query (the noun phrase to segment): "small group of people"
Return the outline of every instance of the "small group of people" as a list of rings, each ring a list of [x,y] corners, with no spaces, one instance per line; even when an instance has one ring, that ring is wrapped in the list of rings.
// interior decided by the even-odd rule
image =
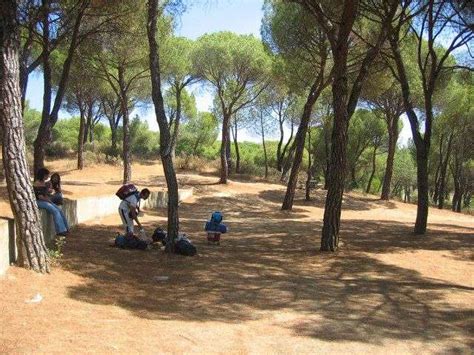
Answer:
[[[52,215],[57,236],[66,236],[69,232],[68,222],[62,210],[59,206],[63,205],[63,196],[61,188],[61,179],[59,174],[55,173],[50,175],[50,171],[45,168],[39,168],[35,175],[33,186],[38,208],[46,210],[50,214]]]
[[[65,215],[60,207],[64,200],[61,187],[61,179],[59,173],[54,173],[50,175],[50,171],[45,168],[39,168],[35,175],[33,186],[38,208],[45,210],[52,215],[57,236],[66,236],[69,232],[68,222]],[[119,189],[116,194],[121,200],[118,211],[122,221],[125,232],[123,237],[136,237],[134,226],[134,221],[140,230],[143,230],[142,225],[138,219],[140,211],[140,204],[141,200],[147,200],[150,195],[150,190],[146,188],[139,190],[132,184],[126,184]],[[206,223],[205,229],[208,233],[208,240],[213,241],[219,243],[220,233],[226,233],[227,229],[222,222],[222,214],[219,212],[214,212],[210,221]]]

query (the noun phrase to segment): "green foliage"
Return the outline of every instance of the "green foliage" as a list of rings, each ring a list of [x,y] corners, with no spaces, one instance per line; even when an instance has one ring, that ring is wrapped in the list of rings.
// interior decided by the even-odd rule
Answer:
[[[57,237],[54,242],[54,247],[50,249],[48,249],[48,255],[49,261],[53,266],[59,264],[60,261],[63,256],[62,252],[63,248],[66,243],[66,239],[63,235],[62,237]]]
[[[23,119],[25,132],[25,136],[26,146],[28,149],[32,149],[34,141],[36,138],[37,134],[41,121],[41,113],[38,111],[29,107],[28,102],[27,103],[24,112]]]
[[[187,123],[183,125],[178,142],[177,149],[177,153],[180,154],[193,155],[202,156],[207,148],[211,147],[216,140],[218,135],[218,121],[214,114],[207,112],[200,112],[197,116],[190,119]]]
[[[271,62],[263,47],[263,44],[258,39],[251,35],[240,35],[230,32],[219,32],[211,34],[205,34],[197,40],[196,48],[193,52],[192,59],[194,70],[197,76],[210,82],[215,88],[222,99],[226,104],[227,108],[232,108],[232,102],[242,101],[254,95],[256,87],[263,85],[268,78]]]
[[[155,157],[159,156],[159,137],[158,133],[150,131],[147,121],[141,121],[137,115],[132,121],[130,127],[130,138],[132,150],[132,154],[138,157],[142,158],[146,158]]]
[[[394,187],[393,192],[397,195],[401,193],[403,189],[408,189],[416,185],[416,165],[412,153],[409,148],[403,148],[396,152],[396,158],[394,161],[392,184]]]

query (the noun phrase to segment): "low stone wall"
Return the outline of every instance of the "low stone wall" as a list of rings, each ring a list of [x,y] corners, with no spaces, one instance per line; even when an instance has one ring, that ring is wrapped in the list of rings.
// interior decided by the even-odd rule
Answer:
[[[107,195],[105,196],[87,197],[74,200],[65,199],[62,209],[68,221],[70,227],[88,221],[109,216],[118,212],[118,208],[120,201],[119,197]],[[4,273],[11,263],[16,260],[16,253],[14,223],[13,219],[0,219],[0,275]],[[40,209],[44,237],[47,245],[51,247],[54,242],[56,234],[53,219],[46,211]],[[152,191],[148,200],[142,202],[142,208],[147,209],[155,209],[167,206],[167,191]],[[189,198],[193,195],[193,188],[181,189],[179,192],[179,202],[183,201]]]

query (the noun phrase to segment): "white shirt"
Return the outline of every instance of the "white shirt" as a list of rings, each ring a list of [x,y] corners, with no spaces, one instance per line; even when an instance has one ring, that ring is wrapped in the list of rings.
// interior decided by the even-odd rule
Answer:
[[[139,200],[134,193],[123,200],[121,202],[119,206],[120,209],[127,210],[127,211],[131,209],[132,208],[136,208],[139,202]]]

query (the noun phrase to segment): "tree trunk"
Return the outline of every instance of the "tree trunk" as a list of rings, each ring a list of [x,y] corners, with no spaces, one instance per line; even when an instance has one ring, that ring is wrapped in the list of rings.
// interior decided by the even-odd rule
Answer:
[[[77,169],[81,171],[84,167],[84,160],[83,156],[84,146],[85,124],[85,114],[83,108],[80,108],[80,123],[78,141],[78,152]]]
[[[425,234],[426,232],[428,214],[429,202],[429,197],[428,193],[429,188],[428,179],[428,150],[424,145],[417,149],[417,188],[418,192],[417,205],[417,215],[414,230],[415,234]]]
[[[61,74],[57,88],[54,102],[51,112],[51,93],[52,89],[51,78],[50,55],[50,30],[49,26],[50,16],[50,0],[43,0],[43,48],[43,53],[44,93],[42,120],[38,134],[34,144],[34,167],[36,170],[44,166],[45,148],[51,141],[51,130],[57,122],[59,111],[62,105],[62,101],[65,94],[70,70],[77,45],[80,26],[84,12],[87,6],[87,2],[82,3],[77,14],[74,19],[74,25],[66,58],[63,65]]]
[[[311,142],[311,129],[309,129],[308,132],[308,161],[307,174],[307,178],[305,186],[305,198],[306,202],[311,200],[310,194],[311,190],[312,170],[312,163]]]
[[[328,174],[330,183],[328,187],[325,206],[321,242],[321,251],[334,251],[338,248],[339,236],[340,219],[346,169],[346,150],[348,139],[347,135],[349,122],[348,102],[349,97],[348,90],[347,63],[349,44],[348,38],[355,19],[358,6],[358,1],[350,2],[344,4],[341,27],[336,42],[331,45],[333,54],[334,62],[333,70],[334,76],[332,85],[334,120],[332,133],[330,165]]]
[[[175,92],[176,104],[177,104],[176,113],[176,118],[175,116],[173,131],[171,139],[171,150],[172,158],[174,159],[176,155],[176,148],[179,132],[179,128],[180,124],[182,107],[181,98],[181,89],[177,84],[175,87],[176,94]]]
[[[293,205],[294,196],[298,179],[299,169],[302,161],[305,144],[305,140],[313,107],[320,93],[321,73],[313,84],[304,107],[301,122],[298,128],[294,143],[295,149],[295,154],[286,192],[282,206],[282,210],[291,210]]]
[[[235,150],[236,152],[236,170],[235,168],[236,173],[240,173],[240,154],[238,142],[238,128],[237,119],[236,121],[235,119],[233,127],[231,124],[231,130],[233,138]]]
[[[88,115],[87,115],[85,124],[83,141],[85,145],[90,139],[92,134],[93,108],[94,104],[93,102],[89,102],[87,103],[88,109]]]
[[[396,145],[398,138],[398,117],[387,121],[392,123],[388,125],[389,140],[388,145],[388,152],[384,177],[382,189],[381,200],[386,200],[387,202],[390,198],[390,190],[391,182],[393,174],[393,170],[394,158],[396,149]]]
[[[231,149],[230,128],[231,124],[229,119],[229,127],[227,133],[226,153],[226,154],[228,170],[228,175],[232,174],[231,173],[233,164],[231,150]]]
[[[43,15],[42,19],[43,29],[42,39],[43,61],[43,100],[42,117],[37,136],[34,142],[34,171],[35,175],[39,169],[44,167],[45,153],[45,146],[50,142],[51,128],[49,117],[51,107],[52,75],[49,57],[49,45],[50,41],[49,20],[49,1],[45,0],[43,2]]]
[[[152,97],[155,108],[155,112],[160,130],[160,155],[162,160],[168,191],[168,226],[167,231],[168,239],[167,252],[174,252],[174,242],[178,236],[179,228],[179,221],[178,204],[179,200],[178,185],[171,155],[171,140],[169,128],[165,113],[161,85],[160,69],[159,48],[155,37],[157,30],[158,0],[149,0],[148,5],[148,12],[147,33],[149,45],[149,62],[151,74],[152,92]]]
[[[280,179],[281,182],[285,182],[287,178],[289,172],[292,166],[294,158],[296,147],[296,140],[297,139],[293,140],[292,144],[289,149],[288,155],[284,161],[282,172]]]
[[[49,272],[47,252],[43,237],[36,200],[30,180],[28,166],[26,158],[24,131],[22,115],[21,92],[19,82],[19,30],[16,20],[17,2],[12,0],[4,0],[0,6],[0,122],[2,130],[2,141],[3,165],[5,172],[10,205],[13,212],[17,231],[18,265],[40,272]]]
[[[265,142],[265,135],[263,117],[263,112],[260,112],[261,129],[262,143],[264,155],[265,173],[265,174],[264,178],[267,179],[268,177],[268,163],[267,152]]]
[[[293,134],[295,131],[295,124],[292,119],[291,121],[290,128],[290,138],[288,138],[288,140],[283,148],[283,152],[282,150],[281,155],[282,165],[285,163],[285,161],[288,161],[289,157],[286,159],[285,160],[286,152],[287,152],[289,147],[293,144],[292,140],[293,138]],[[283,170],[283,166],[282,166],[282,170]]]
[[[123,162],[124,166],[123,177],[123,184],[126,184],[130,182],[132,178],[131,163],[131,158],[130,131],[129,119],[128,100],[128,96],[126,90],[125,79],[124,81],[125,69],[119,66],[118,71],[119,82],[121,98],[121,110],[123,118]]]
[[[279,113],[278,111],[280,138],[277,147],[276,157],[277,159],[277,169],[280,173],[282,171],[283,159],[282,149],[284,137],[284,122],[282,118],[281,107],[280,105]]]
[[[221,161],[220,184],[226,184],[228,179],[229,171],[228,167],[227,148],[229,140],[229,128],[230,114],[224,111],[223,118],[222,132],[221,153]]]
[[[118,141],[117,128],[111,126],[111,147],[114,154],[116,154],[116,153],[118,149]]]
[[[367,194],[370,193],[371,186],[373,178],[375,174],[376,166],[376,152],[378,147],[376,145],[374,148],[372,159],[372,171],[367,185],[366,192]]]
[[[453,133],[451,133],[448,142],[446,150],[446,156],[443,162],[442,163],[440,170],[439,182],[438,201],[438,207],[439,209],[443,209],[444,205],[445,197],[446,177],[449,159],[450,157],[452,142],[453,137]]]

